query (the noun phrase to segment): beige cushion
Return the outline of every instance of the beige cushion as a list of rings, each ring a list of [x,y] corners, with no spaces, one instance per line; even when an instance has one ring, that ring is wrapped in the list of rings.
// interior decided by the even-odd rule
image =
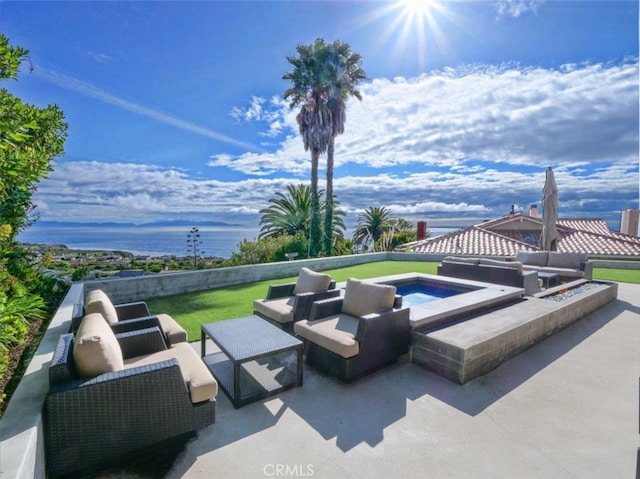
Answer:
[[[215,397],[218,391],[218,385],[215,379],[205,364],[198,355],[188,343],[182,342],[172,346],[171,349],[164,350],[146,355],[130,358],[125,361],[125,368],[128,369],[160,362],[174,358],[178,361],[181,373],[189,389],[191,401],[197,403]]]
[[[565,268],[572,268],[579,269],[581,262],[587,261],[587,255],[582,253],[566,253],[550,252],[547,265],[548,267]]]
[[[186,330],[179,325],[170,315],[166,314],[160,314],[156,315],[158,319],[161,329],[165,333],[169,340],[170,344],[176,344],[182,342],[187,342],[188,338]]]
[[[279,323],[288,323],[293,321],[293,305],[295,298],[293,297],[286,297],[270,300],[254,300],[254,311]]]
[[[541,266],[546,266],[548,259],[548,252],[546,251],[537,252],[533,251],[521,251],[516,254],[515,260],[524,264],[524,265]]]
[[[357,332],[359,319],[343,313],[339,315],[324,318],[314,321],[304,320],[294,323],[294,331],[297,335],[345,358],[349,358],[358,355],[359,351],[359,345],[355,338]]]
[[[351,278],[349,278],[346,285],[342,309],[342,312],[357,317],[364,316],[371,313],[375,313],[383,310],[393,308],[396,290],[395,286],[371,283]]]
[[[486,258],[480,259],[480,264],[485,265],[492,266],[496,266],[514,269],[517,269],[520,273],[523,269],[523,263],[516,261],[505,261]]]
[[[323,291],[328,289],[331,281],[331,276],[326,274],[317,273],[307,268],[301,268],[293,293],[296,294]]]
[[[93,290],[88,293],[85,302],[85,314],[100,313],[109,324],[114,324],[118,322],[118,318],[116,310],[113,304],[106,294],[101,290]]]
[[[73,353],[75,364],[80,377],[94,377],[101,374],[122,370],[124,366],[121,348],[111,328],[100,314],[95,313],[86,315],[81,322],[75,337]]]

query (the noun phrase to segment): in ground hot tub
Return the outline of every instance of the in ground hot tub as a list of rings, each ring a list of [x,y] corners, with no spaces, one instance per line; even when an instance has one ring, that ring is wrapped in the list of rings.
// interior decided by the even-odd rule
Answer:
[[[416,330],[438,326],[451,322],[461,317],[497,307],[520,299],[524,293],[523,289],[519,288],[441,276],[418,273],[401,274],[368,279],[367,281],[396,286],[398,294],[403,295],[403,306],[410,307],[410,319],[412,330]]]

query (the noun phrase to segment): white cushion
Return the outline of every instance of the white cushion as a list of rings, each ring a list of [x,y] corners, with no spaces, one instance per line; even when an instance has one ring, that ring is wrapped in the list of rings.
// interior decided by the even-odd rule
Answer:
[[[301,268],[296,284],[294,288],[293,294],[307,293],[312,292],[323,291],[328,289],[331,281],[331,276],[324,274],[315,272],[307,268]]]
[[[94,377],[101,374],[122,370],[124,366],[122,351],[118,342],[111,328],[100,314],[95,313],[86,315],[81,322],[75,337],[73,353],[75,364],[80,377]]]
[[[396,290],[395,286],[371,283],[351,278],[349,278],[346,285],[342,309],[342,312],[357,317],[393,308]]]
[[[114,324],[118,322],[118,318],[116,310],[113,304],[106,294],[101,290],[93,290],[88,293],[85,302],[85,314],[100,313],[109,324]]]
[[[486,258],[480,259],[480,264],[483,265],[503,267],[507,268],[516,269],[521,273],[523,269],[523,263],[516,261],[505,261]]]

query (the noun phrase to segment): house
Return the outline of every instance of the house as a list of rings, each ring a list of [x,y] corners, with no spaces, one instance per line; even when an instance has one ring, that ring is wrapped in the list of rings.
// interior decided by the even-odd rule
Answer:
[[[418,253],[454,255],[513,256],[519,251],[535,251],[540,250],[543,222],[542,218],[519,212],[458,230],[438,237],[426,239],[398,246],[396,250]],[[603,219],[559,219],[556,226],[560,236],[558,252],[581,252],[593,256],[640,256],[640,238],[611,231]]]

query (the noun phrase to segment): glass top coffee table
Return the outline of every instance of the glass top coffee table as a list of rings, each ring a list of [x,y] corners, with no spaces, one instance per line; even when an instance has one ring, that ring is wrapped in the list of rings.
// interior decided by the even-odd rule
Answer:
[[[303,342],[277,328],[258,316],[253,315],[245,317],[201,325],[201,356],[236,409],[252,402],[303,384]],[[206,347],[207,338],[211,339],[219,348],[218,352],[207,354]]]

